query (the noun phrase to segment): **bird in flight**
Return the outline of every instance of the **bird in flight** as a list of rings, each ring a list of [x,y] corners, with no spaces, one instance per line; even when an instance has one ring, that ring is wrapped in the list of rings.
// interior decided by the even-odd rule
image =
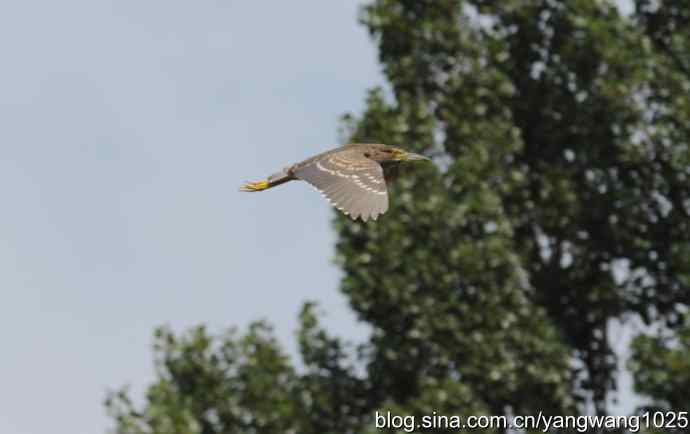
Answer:
[[[247,192],[256,192],[265,190],[293,180],[305,180],[313,186],[335,207],[355,220],[359,217],[365,222],[370,218],[374,220],[387,211],[389,202],[386,182],[392,180],[398,166],[401,162],[417,160],[430,160],[424,156],[408,152],[399,148],[382,144],[348,144],[320,154],[288,167],[264,180],[244,184],[239,190]]]

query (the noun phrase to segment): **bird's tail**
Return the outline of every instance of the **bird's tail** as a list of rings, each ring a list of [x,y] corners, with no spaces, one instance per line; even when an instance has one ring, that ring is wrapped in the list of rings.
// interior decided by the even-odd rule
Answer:
[[[271,176],[264,180],[253,182],[248,182],[240,187],[240,191],[247,192],[257,192],[265,190],[271,188],[289,181],[295,179],[290,172],[289,169],[285,169]]]

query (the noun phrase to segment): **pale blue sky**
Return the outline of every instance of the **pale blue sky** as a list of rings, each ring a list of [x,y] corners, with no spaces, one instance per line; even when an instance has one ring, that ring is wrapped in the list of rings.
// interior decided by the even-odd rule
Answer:
[[[282,2],[211,0],[30,1],[4,3],[0,8],[0,120],[0,195],[3,201],[0,216],[0,343],[0,434],[101,434],[109,425],[102,404],[107,390],[129,383],[137,394],[152,377],[151,334],[155,326],[167,323],[178,329],[205,322],[215,331],[231,325],[246,326],[252,319],[269,318],[287,349],[293,351],[297,312],[305,299],[321,300],[329,328],[339,335],[361,340],[367,328],[356,324],[344,298],[337,292],[338,270],[332,263],[334,235],[330,226],[332,212],[326,201],[302,182],[257,195],[237,193],[239,183],[270,174],[288,164],[336,145],[338,115],[362,110],[366,89],[383,82],[372,43],[356,19],[359,0]]]
[[[288,349],[293,350],[297,311],[304,299],[320,299],[334,333],[362,338],[366,329],[357,326],[344,298],[337,291],[338,271],[334,264],[330,206],[303,183],[256,195],[238,193],[240,182],[259,178],[337,143],[337,117],[345,111],[361,112],[367,87],[382,83],[374,48],[364,28],[357,24],[357,1],[328,2],[313,0],[282,2],[216,0],[121,0],[117,1],[65,0],[6,2],[0,8],[0,119],[0,195],[3,201],[0,217],[0,284],[3,296],[0,305],[0,434],[88,434],[104,432],[109,422],[101,405],[107,389],[130,383],[137,392],[152,377],[151,334],[155,326],[167,323],[178,329],[202,322],[217,330],[233,325],[244,326],[255,318],[269,318]]]

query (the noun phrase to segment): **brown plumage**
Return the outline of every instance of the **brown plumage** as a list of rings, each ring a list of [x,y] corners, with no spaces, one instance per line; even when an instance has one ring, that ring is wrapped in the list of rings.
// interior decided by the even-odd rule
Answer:
[[[349,144],[315,156],[286,168],[262,181],[248,183],[241,187],[241,191],[252,192],[262,191],[293,180],[305,180],[313,186],[334,206],[353,219],[361,218],[364,222],[370,218],[374,220],[388,210],[388,195],[386,181],[390,179],[400,163],[404,161],[421,160],[429,160],[426,157],[408,152],[398,148],[382,144]]]

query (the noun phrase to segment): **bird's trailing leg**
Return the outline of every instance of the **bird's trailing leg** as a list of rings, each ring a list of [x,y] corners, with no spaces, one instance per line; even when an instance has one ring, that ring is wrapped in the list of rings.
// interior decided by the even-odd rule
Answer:
[[[254,182],[249,182],[244,184],[240,189],[240,191],[247,192],[256,192],[265,190],[271,188],[289,181],[295,179],[290,171],[290,168],[286,168],[281,171],[270,176],[265,180]]]
[[[241,188],[240,186],[240,191],[247,192],[256,192],[264,190],[270,188],[270,185],[267,179],[262,181],[253,182],[249,182],[245,183]]]

